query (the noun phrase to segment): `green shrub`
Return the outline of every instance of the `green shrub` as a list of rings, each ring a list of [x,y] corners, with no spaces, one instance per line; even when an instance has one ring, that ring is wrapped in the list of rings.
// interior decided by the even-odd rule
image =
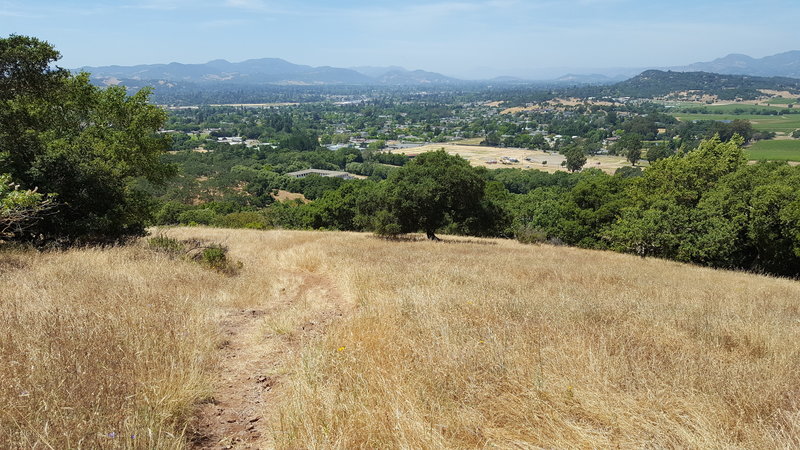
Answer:
[[[174,255],[178,255],[185,252],[185,244],[179,240],[162,235],[160,235],[148,239],[149,248],[157,251]]]
[[[147,240],[150,249],[159,252],[165,253],[174,258],[186,259],[194,261],[204,267],[229,275],[235,275],[243,266],[241,262],[233,262],[228,257],[228,248],[220,244],[207,244],[199,240],[179,240],[162,235],[158,235]]]
[[[396,217],[389,212],[384,210],[381,210],[376,213],[373,219],[373,231],[376,235],[384,237],[394,237],[402,233],[401,225],[397,221]]]
[[[238,212],[227,214],[215,220],[214,225],[225,228],[238,228],[261,229],[266,229],[268,225],[266,217],[261,213],[250,211]]]
[[[194,209],[183,212],[178,215],[178,222],[182,224],[205,225],[212,225],[219,217],[217,213],[209,209]]]
[[[161,205],[161,206],[155,213],[153,217],[153,223],[156,225],[174,225],[180,223],[179,215],[191,209],[191,206],[175,201],[168,201]]]
[[[529,223],[518,228],[515,234],[516,239],[521,243],[526,244],[539,244],[547,241],[548,236],[545,230],[535,227]]]
[[[203,266],[221,273],[229,275],[235,275],[242,267],[242,262],[233,262],[228,257],[228,248],[219,244],[211,244],[210,246],[203,248],[200,252],[195,255],[195,259]]]

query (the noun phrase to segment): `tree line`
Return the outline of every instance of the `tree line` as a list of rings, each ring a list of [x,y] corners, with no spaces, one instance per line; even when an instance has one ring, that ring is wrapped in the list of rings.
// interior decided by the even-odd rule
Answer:
[[[747,164],[742,149],[745,139],[736,133],[724,140],[718,134],[692,149],[682,146],[645,169],[626,169],[612,175],[593,169],[558,174],[512,169],[489,171],[443,151],[425,153],[408,161],[345,148],[338,152],[322,151],[300,131],[279,150],[263,150],[234,146],[214,152],[215,164],[182,167],[186,180],[206,177],[205,169],[232,178],[224,184],[237,193],[238,202],[164,198],[168,183],[180,170],[169,159],[170,137],[158,132],[167,119],[164,111],[150,104],[146,90],[132,95],[117,87],[101,89],[91,85],[86,74],[73,75],[53,65],[60,55],[48,44],[33,38],[14,36],[0,40],[0,222],[5,239],[69,244],[115,241],[144,234],[149,224],[204,223],[220,226],[268,227],[368,231],[384,236],[421,232],[433,240],[440,233],[515,238],[528,242],[543,241],[671,259],[723,268],[743,269],[795,277],[800,275],[800,168],[777,162]],[[399,163],[382,176],[350,181],[312,176],[302,180],[289,180],[271,165],[283,164],[288,171],[294,158],[303,153],[334,165]],[[304,191],[311,202],[271,200],[275,189]],[[184,152],[180,155],[190,159],[195,152]]]

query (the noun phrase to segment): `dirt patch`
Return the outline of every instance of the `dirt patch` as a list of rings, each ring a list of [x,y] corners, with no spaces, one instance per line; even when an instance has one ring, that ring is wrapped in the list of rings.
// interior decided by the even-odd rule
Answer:
[[[390,150],[392,153],[419,154],[430,151],[435,151],[443,148],[447,153],[460,156],[469,161],[471,165],[493,169],[506,168],[533,169],[551,172],[567,170],[560,164],[565,160],[564,156],[555,152],[548,152],[516,148],[502,148],[482,146],[453,145],[454,144],[432,144],[411,149]],[[597,168],[612,174],[619,168],[630,165],[623,157],[598,155],[588,157],[585,168]],[[514,158],[519,162],[511,162],[509,158]]]
[[[277,193],[271,196],[277,201],[290,201],[300,199],[304,204],[309,202],[302,193],[293,193],[288,191],[282,190],[278,190]]]
[[[226,312],[219,323],[224,338],[218,349],[222,353],[215,395],[208,402],[200,406],[191,441],[193,447],[200,449],[250,449],[275,447],[273,432],[279,420],[274,405],[285,391],[282,381],[289,360],[300,348],[301,342],[323,333],[329,324],[343,316],[346,311],[341,295],[334,283],[324,276],[316,273],[295,271],[286,273],[282,278],[285,287],[280,288],[281,296],[278,303],[266,309],[237,309]],[[281,316],[303,307],[309,295],[322,300],[322,307],[301,318],[293,316],[292,329],[287,332],[264,333],[264,323],[274,317]]]
[[[267,345],[255,338],[258,327],[258,319],[267,313],[263,310],[240,310],[231,312],[221,323],[225,339],[220,345],[223,355],[217,389],[212,399],[201,407],[192,442],[195,448],[231,448],[235,446],[256,444],[264,438],[264,422],[261,413],[261,405],[276,383],[276,379],[263,374],[267,368],[277,363],[276,355],[271,355]]]

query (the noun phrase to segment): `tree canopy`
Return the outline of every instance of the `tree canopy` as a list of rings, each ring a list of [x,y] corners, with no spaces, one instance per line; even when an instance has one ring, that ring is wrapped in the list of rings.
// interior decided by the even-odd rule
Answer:
[[[421,154],[404,167],[394,171],[384,183],[381,198],[382,210],[390,215],[390,219],[398,225],[397,231],[404,233],[423,230],[429,239],[436,239],[435,232],[449,221],[460,221],[479,215],[479,211],[484,194],[485,180],[480,170],[471,166],[462,157],[449,155],[443,150]]]
[[[157,133],[166,119],[165,111],[148,103],[149,90],[144,89],[131,96],[121,87],[100,88],[92,85],[87,74],[72,75],[53,65],[60,56],[51,45],[35,38],[13,35],[0,41],[0,120],[0,173],[7,173],[25,189],[38,188],[39,192],[56,194],[57,209],[30,229],[27,238],[37,236],[69,242],[111,240],[142,233],[152,208],[149,197],[134,186],[133,181],[139,177],[159,184],[175,171],[161,162],[161,155],[169,148],[170,138]]]

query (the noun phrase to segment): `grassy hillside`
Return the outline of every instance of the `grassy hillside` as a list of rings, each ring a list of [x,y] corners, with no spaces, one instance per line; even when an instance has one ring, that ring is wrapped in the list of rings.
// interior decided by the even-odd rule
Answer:
[[[224,278],[190,263],[179,264],[138,247],[103,250],[76,250],[60,253],[0,253],[0,322],[4,325],[0,337],[0,405],[0,448],[99,448],[109,446],[148,448],[181,448],[186,444],[181,432],[193,415],[194,403],[210,395],[217,328],[211,315],[220,299],[216,287]]]
[[[224,242],[245,266],[237,277],[225,277],[190,263],[169,261],[142,248],[3,255],[0,276],[3,322],[10,325],[0,344],[2,359],[21,363],[0,366],[0,403],[13,406],[0,411],[0,445],[99,446],[128,433],[124,446],[180,447],[181,432],[198,444],[222,443],[284,448],[431,447],[794,447],[800,445],[800,301],[800,282],[715,270],[620,254],[547,246],[526,246],[510,241],[447,237],[444,243],[381,240],[366,234],[181,228],[168,231],[171,236]],[[210,395],[216,400],[191,410],[189,404]],[[156,441],[144,441],[148,429],[163,430]]]

